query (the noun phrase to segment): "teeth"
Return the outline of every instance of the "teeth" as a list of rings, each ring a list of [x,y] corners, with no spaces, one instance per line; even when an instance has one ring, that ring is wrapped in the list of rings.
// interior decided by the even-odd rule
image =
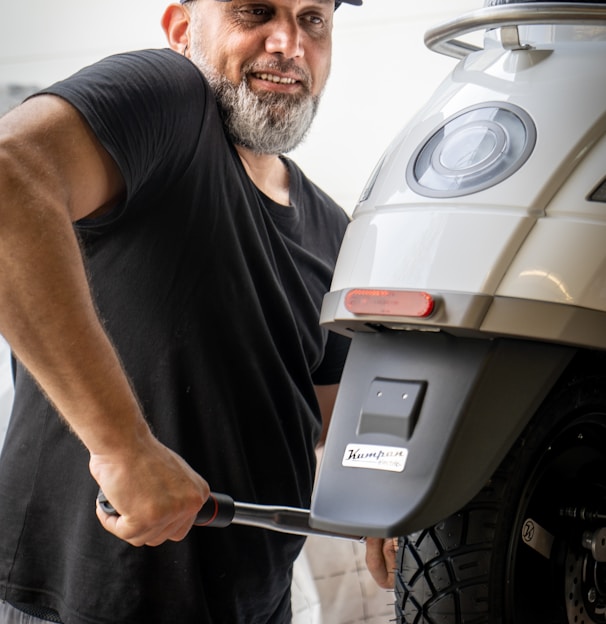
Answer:
[[[286,77],[281,77],[271,74],[263,73],[259,73],[255,75],[261,79],[275,83],[284,84],[295,84],[297,81],[294,79]]]

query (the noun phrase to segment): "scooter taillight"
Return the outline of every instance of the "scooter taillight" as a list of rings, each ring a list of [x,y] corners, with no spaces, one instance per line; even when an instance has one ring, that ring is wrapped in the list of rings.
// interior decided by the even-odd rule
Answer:
[[[419,291],[392,290],[382,289],[353,289],[346,294],[344,303],[347,310],[353,314],[366,315],[374,315],[423,318],[430,317],[435,307],[435,302],[431,295],[425,292]]]

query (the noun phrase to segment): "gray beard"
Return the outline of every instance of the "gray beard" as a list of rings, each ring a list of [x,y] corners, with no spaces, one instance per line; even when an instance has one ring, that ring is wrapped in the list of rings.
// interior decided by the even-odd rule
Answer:
[[[256,93],[251,90],[246,77],[253,68],[245,68],[244,77],[238,86],[234,84],[215,70],[203,54],[192,53],[192,59],[206,77],[215,96],[220,109],[228,136],[234,144],[244,147],[258,154],[277,155],[291,151],[302,142],[308,132],[317,111],[319,100],[318,96],[312,96],[308,86],[303,93],[295,95],[268,92]],[[279,63],[274,63],[272,67],[265,65],[263,69],[281,69]],[[309,78],[302,83],[309,85]]]

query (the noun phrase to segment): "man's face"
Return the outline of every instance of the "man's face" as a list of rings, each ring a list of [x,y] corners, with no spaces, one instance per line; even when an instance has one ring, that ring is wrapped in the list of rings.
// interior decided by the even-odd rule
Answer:
[[[189,41],[189,53],[208,78],[223,111],[227,128],[234,142],[259,153],[281,153],[292,150],[304,137],[316,112],[320,95],[326,83],[330,69],[334,0],[233,0],[226,2],[211,0],[196,0],[186,5],[191,14]]]

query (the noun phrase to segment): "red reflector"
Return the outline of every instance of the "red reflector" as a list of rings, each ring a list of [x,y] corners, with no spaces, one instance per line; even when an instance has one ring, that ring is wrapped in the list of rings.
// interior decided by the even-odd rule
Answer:
[[[355,314],[366,315],[399,316],[404,316],[422,318],[428,317],[432,312],[435,304],[433,298],[427,292],[369,289],[355,289],[348,292],[345,298],[345,306],[347,310]]]

